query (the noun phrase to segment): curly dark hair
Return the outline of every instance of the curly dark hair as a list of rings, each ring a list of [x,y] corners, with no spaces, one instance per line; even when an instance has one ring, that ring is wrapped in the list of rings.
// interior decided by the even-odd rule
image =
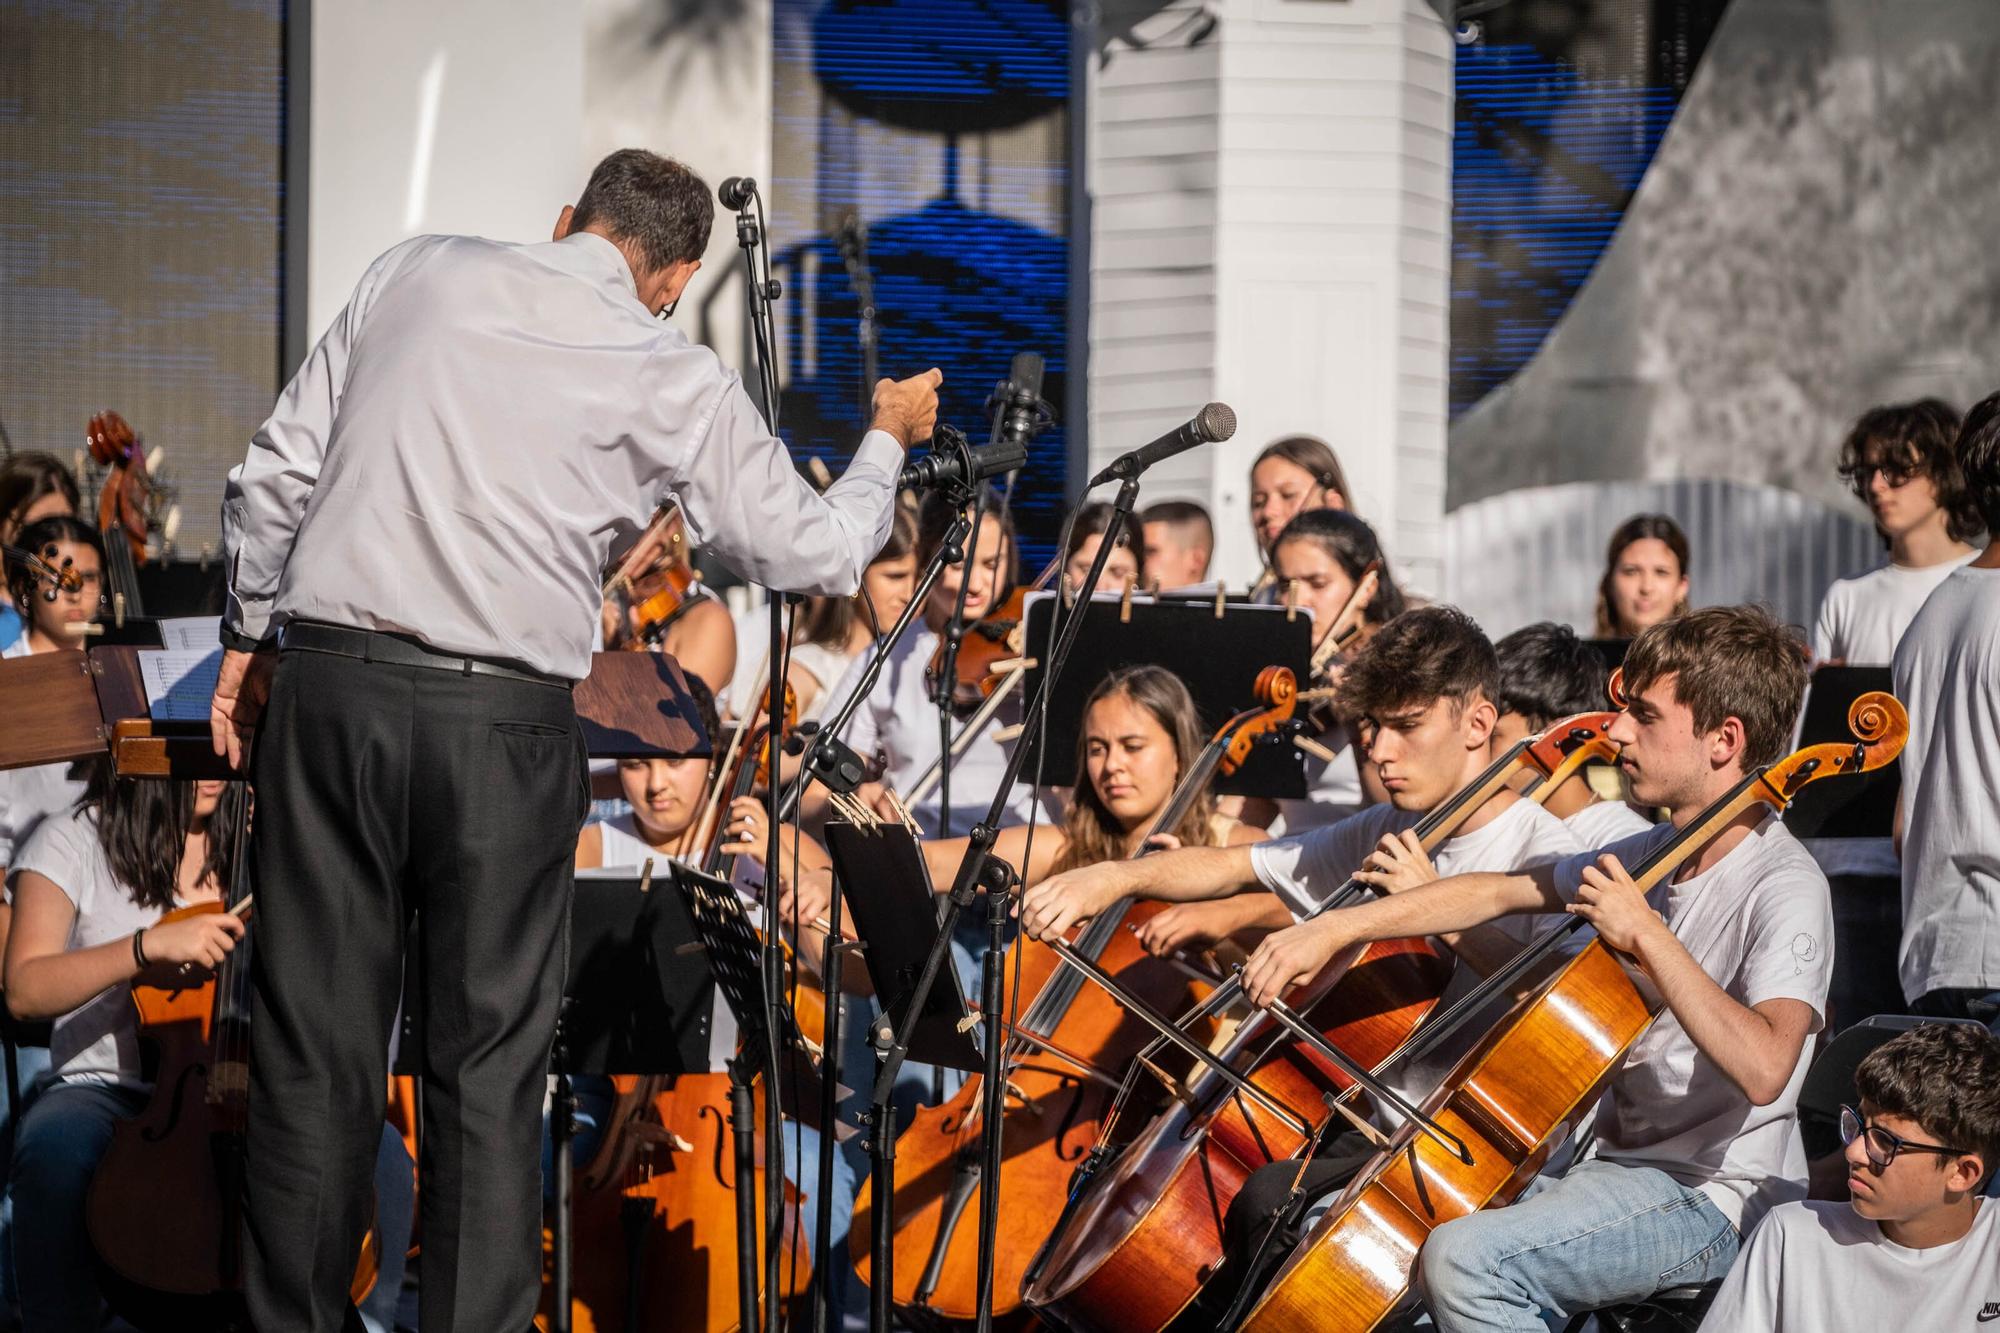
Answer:
[[[1952,452],[1973,508],[1988,534],[2000,538],[2000,393],[1995,393],[1982,400],[1967,412]]]
[[[1878,406],[1861,414],[1840,447],[1839,473],[1863,504],[1867,503],[1870,474],[1878,468],[1901,477],[1927,477],[1935,489],[1938,507],[1945,512],[1948,535],[1960,542],[1972,543],[1988,526],[1964,476],[1954,450],[1962,422],[1956,409],[1934,397],[1907,403]]]
[[[2000,1039],[1982,1027],[1961,1023],[1939,1023],[1916,1026],[1876,1048],[1862,1060],[1855,1073],[1855,1087],[1861,1098],[1883,1112],[1910,1120],[1941,1144],[1980,1156],[1987,1176],[2000,1164]]]
[[[1480,697],[1493,702],[1499,696],[1499,668],[1493,645],[1475,621],[1454,606],[1435,605],[1407,611],[1378,630],[1347,665],[1337,688],[1337,708],[1349,717],[1376,719],[1445,699],[1460,708]]]
[[[600,160],[572,211],[571,230],[578,232],[592,226],[637,248],[643,261],[653,270],[665,269],[678,262],[697,262],[706,250],[713,222],[716,201],[702,178],[678,161],[640,149],[621,149]]]

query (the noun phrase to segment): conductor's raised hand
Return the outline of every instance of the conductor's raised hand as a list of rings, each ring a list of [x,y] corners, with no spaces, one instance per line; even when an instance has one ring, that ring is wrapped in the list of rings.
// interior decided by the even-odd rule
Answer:
[[[1349,943],[1340,930],[1337,913],[1329,913],[1276,932],[1260,943],[1252,954],[1243,975],[1246,996],[1258,1007],[1266,1007],[1291,989],[1309,982]]]
[[[942,371],[934,368],[912,378],[899,381],[881,379],[874,386],[872,429],[888,432],[906,449],[931,438],[935,427],[938,410],[937,390],[942,381]]]
[[[251,652],[224,650],[211,703],[211,737],[214,753],[226,758],[231,768],[240,772],[268,698],[277,654],[268,650]]]
[[[1125,897],[1121,874],[1123,862],[1107,862],[1066,871],[1046,878],[1024,892],[1020,907],[1021,928],[1032,938],[1045,940],[1065,935],[1072,927],[1090,920]]]

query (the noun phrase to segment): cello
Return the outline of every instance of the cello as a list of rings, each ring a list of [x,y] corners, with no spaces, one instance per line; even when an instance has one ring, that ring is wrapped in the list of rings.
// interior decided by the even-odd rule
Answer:
[[[1285,1119],[1255,1105],[1204,1073],[1121,1151],[1103,1141],[1080,1168],[1067,1214],[1028,1276],[1025,1299],[1076,1330],[1164,1329],[1191,1303],[1223,1259],[1223,1218],[1252,1171],[1309,1149],[1334,1114],[1350,1115],[1341,1099],[1356,1086],[1351,1075],[1312,1047],[1294,1043],[1281,1025],[1260,1014],[1245,1022],[1221,1053],[1221,1058],[1291,1115]],[[1293,998],[1308,1024],[1359,1066],[1376,1067],[1402,1047],[1443,993],[1453,966],[1427,939],[1408,939],[1374,944],[1341,976],[1323,976]],[[1468,785],[1420,819],[1413,829],[1428,854],[1453,834],[1485,802],[1528,772],[1541,775],[1536,794],[1546,794],[1584,764],[1612,752],[1606,733],[1615,713],[1576,715],[1512,746]],[[1332,910],[1372,890],[1352,879],[1311,913]],[[1203,1005],[1241,993],[1232,979]]]
[[[1616,952],[1595,937],[1483,1038],[1427,1100],[1423,1109],[1461,1145],[1458,1154],[1404,1126],[1387,1149],[1359,1174],[1286,1262],[1240,1328],[1265,1333],[1310,1329],[1357,1333],[1374,1328],[1398,1306],[1408,1288],[1419,1250],[1433,1229],[1454,1218],[1514,1201],[1539,1172],[1552,1151],[1593,1106],[1659,1010],[1635,985]],[[1872,691],[1855,699],[1847,718],[1856,742],[1815,744],[1751,773],[1627,873],[1642,892],[1649,891],[1745,813],[1763,807],[1780,814],[1811,781],[1880,769],[1899,754],[1909,729],[1905,710],[1892,696]],[[1457,1007],[1470,1014],[1477,1000],[1507,988],[1560,946],[1582,921],[1549,931]]]
[[[194,973],[165,986],[135,980],[130,986],[142,1036],[160,1055],[153,1095],[142,1113],[119,1124],[92,1180],[86,1203],[88,1232],[109,1277],[106,1295],[125,1318],[147,1330],[202,1333],[250,1328],[242,1297],[244,1149],[249,1078],[250,932],[211,974]],[[247,922],[254,902],[241,870],[248,813],[247,786],[234,783],[237,810],[227,902],[203,902],[168,913],[163,920],[227,911]],[[349,1296],[358,1303],[372,1287],[380,1259],[373,1230],[363,1240]]]
[[[1121,1072],[1143,1044],[1144,1030],[1112,998],[1065,965],[1048,945],[1025,939],[1017,940],[1009,993],[1033,997],[1010,1030],[1001,1194],[1007,1205],[994,1266],[994,1314],[1017,1309],[1022,1274],[1057,1218],[1073,1166],[1096,1136]],[[896,1141],[894,1301],[943,1319],[972,1319],[978,1307],[977,1229],[967,1221],[980,1191],[982,1078],[973,1075],[943,1105],[922,1108]],[[1267,668],[1256,683],[1260,705],[1230,718],[1192,763],[1147,836],[1174,827],[1217,770],[1232,772],[1246,759],[1258,737],[1276,732],[1292,718],[1297,685],[1289,669]],[[1160,903],[1129,903],[1085,926],[1072,947],[1149,998],[1177,1005],[1190,998],[1190,978],[1177,966],[1148,954],[1128,926],[1166,907]],[[851,1258],[864,1281],[872,1274],[871,1182],[860,1183],[849,1238]]]

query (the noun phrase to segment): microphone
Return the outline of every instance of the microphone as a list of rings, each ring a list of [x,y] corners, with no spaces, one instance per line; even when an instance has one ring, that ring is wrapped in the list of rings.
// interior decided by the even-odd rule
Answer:
[[[1189,421],[1155,440],[1121,456],[1090,480],[1087,490],[1111,480],[1125,480],[1137,477],[1155,464],[1200,445],[1228,440],[1235,433],[1237,422],[1233,410],[1224,403],[1211,402]]]
[[[719,202],[726,208],[732,210],[742,210],[757,193],[757,185],[753,178],[745,176],[732,176],[724,180],[718,188],[717,195]]]
[[[1018,469],[1026,462],[1027,440],[1011,438],[1004,434],[1000,442],[981,448],[972,448],[962,433],[948,424],[940,424],[936,429],[927,456],[905,466],[900,473],[898,487],[921,490],[938,489],[970,492],[983,480]]]
[[[997,386],[990,407],[998,407],[1004,413],[1000,425],[1001,438],[1018,442],[1024,451],[1033,437],[1045,424],[1041,397],[1045,368],[1044,358],[1036,352],[1019,352],[1012,359],[1008,380]]]

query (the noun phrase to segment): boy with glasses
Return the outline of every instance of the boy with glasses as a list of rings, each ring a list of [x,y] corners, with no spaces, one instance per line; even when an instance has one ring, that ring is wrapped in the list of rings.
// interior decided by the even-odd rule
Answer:
[[[2000,1040],[1975,1024],[1956,1023],[1919,1026],[1874,1050],[1856,1070],[1860,1105],[1841,1112],[1850,1202],[1793,1202],[1773,1209],[1749,1240],[1701,1326],[1706,1333],[1811,1333],[1838,1328],[1947,1329],[2000,1321],[2000,1210],[1976,1191],[2000,1156]]]

